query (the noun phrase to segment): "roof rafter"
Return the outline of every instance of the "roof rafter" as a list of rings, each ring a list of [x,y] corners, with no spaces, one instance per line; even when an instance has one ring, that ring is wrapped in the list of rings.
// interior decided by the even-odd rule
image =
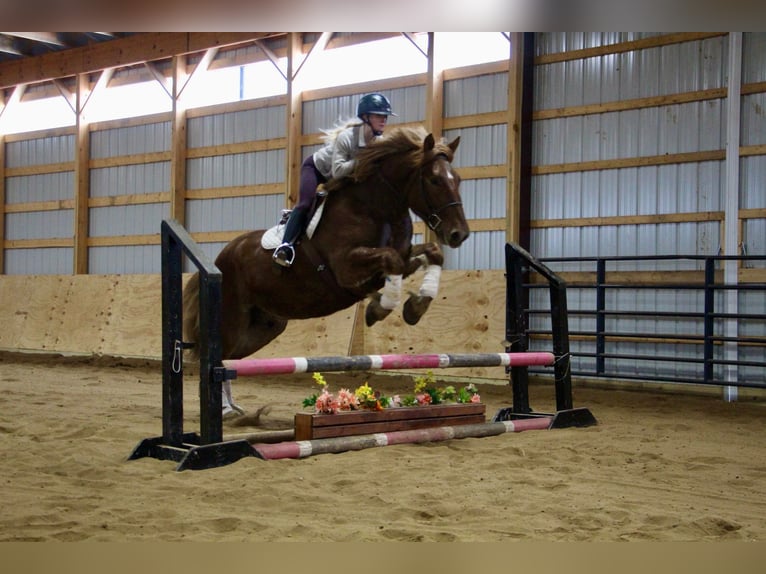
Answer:
[[[51,53],[0,63],[0,89],[22,84],[29,84],[68,77],[83,73],[94,73],[110,67],[121,67],[170,58],[174,56],[204,51],[213,48],[252,42],[256,40],[286,34],[275,32],[227,32],[223,33],[203,32],[178,33],[160,32],[139,33],[126,37]]]

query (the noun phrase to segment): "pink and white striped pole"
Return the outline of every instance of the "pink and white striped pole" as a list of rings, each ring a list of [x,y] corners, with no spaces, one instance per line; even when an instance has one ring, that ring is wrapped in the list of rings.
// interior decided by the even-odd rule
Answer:
[[[555,358],[551,352],[524,352],[519,353],[451,354],[397,354],[319,357],[306,357],[224,360],[223,365],[227,369],[236,371],[238,376],[254,376],[314,372],[363,371],[423,368],[440,368],[509,366],[536,366],[553,365]]]
[[[405,444],[443,441],[464,438],[478,438],[498,435],[506,433],[549,429],[553,417],[541,416],[525,419],[507,421],[396,431],[372,434],[298,441],[287,441],[274,444],[268,443],[256,443],[251,445],[257,457],[267,460],[282,459],[298,459],[320,454],[338,453],[375,447]]]

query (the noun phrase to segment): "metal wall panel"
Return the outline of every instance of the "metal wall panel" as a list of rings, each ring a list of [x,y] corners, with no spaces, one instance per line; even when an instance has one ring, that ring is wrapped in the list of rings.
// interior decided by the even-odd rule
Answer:
[[[170,187],[170,162],[154,162],[152,163],[127,165],[105,168],[94,168],[90,170],[90,197],[104,197],[128,195],[137,195],[161,192],[168,192]]]
[[[57,211],[13,212],[5,214],[6,239],[11,240],[44,239],[57,238],[71,238],[73,234],[73,210],[55,210]]]
[[[124,156],[166,151],[170,151],[171,127],[171,122],[159,122],[134,126],[105,129],[92,132],[90,136],[91,158],[95,159]]]
[[[192,189],[208,189],[222,187],[230,187],[284,182],[285,170],[285,153],[283,149],[254,152],[191,159],[187,161],[187,188]]]
[[[745,32],[743,35],[743,58],[742,81],[745,84],[766,81],[766,32]]]
[[[158,203],[154,204],[146,204],[90,208],[89,227],[89,237],[104,237],[155,234],[159,232],[161,220],[166,217],[169,210],[167,203]]]
[[[497,124],[472,128],[464,128],[444,131],[444,138],[448,141],[452,141],[455,137],[460,136],[461,140],[453,162],[455,168],[479,166],[497,165],[506,164],[507,146],[507,124]]]
[[[506,72],[501,74],[488,74],[472,77],[446,81],[444,85],[444,117],[451,117],[503,111],[507,110],[508,94],[508,76]]]
[[[6,191],[6,204],[15,204],[65,200],[73,198],[74,173],[70,171],[32,175],[8,177],[5,181]]]
[[[34,248],[32,249],[6,249],[4,255],[4,273],[10,275],[46,275],[71,274],[73,266],[73,248]]]
[[[270,195],[198,200],[190,200],[186,202],[186,227],[195,232],[224,231],[234,231],[254,229],[265,229],[271,227],[277,223],[284,205],[284,195]]]
[[[161,272],[161,249],[159,245],[139,245],[137,246],[125,246],[91,247],[88,254],[89,264],[89,273],[94,274],[152,274]]]
[[[187,139],[189,148],[193,148],[281,138],[286,136],[286,106],[282,105],[189,118],[187,125]]]
[[[53,136],[8,142],[6,144],[6,167],[11,168],[60,163],[74,161],[74,135],[64,135],[62,136]]]

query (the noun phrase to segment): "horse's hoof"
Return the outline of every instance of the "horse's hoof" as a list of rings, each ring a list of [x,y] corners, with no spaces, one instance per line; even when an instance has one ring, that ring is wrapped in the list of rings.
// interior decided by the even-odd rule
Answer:
[[[367,327],[372,327],[375,323],[384,319],[390,314],[391,310],[385,309],[381,307],[378,301],[371,301],[368,305],[365,311],[365,320]]]
[[[235,419],[240,417],[244,415],[244,410],[238,407],[234,408],[228,406],[223,408],[222,413],[222,420],[230,420]]]
[[[432,298],[413,295],[405,302],[403,309],[403,320],[409,325],[416,325],[425,313],[430,305]]]

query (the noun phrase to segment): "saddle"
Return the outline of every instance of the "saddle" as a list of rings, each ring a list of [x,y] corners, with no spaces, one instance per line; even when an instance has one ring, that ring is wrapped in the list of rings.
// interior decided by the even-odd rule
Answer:
[[[292,210],[288,209],[284,209],[281,213],[280,221],[274,226],[265,231],[261,240],[261,246],[267,250],[273,250],[277,247],[282,244],[286,225]],[[320,190],[317,193],[313,208],[310,213],[308,225],[305,232],[306,237],[311,239],[318,226],[322,216],[326,193]]]

